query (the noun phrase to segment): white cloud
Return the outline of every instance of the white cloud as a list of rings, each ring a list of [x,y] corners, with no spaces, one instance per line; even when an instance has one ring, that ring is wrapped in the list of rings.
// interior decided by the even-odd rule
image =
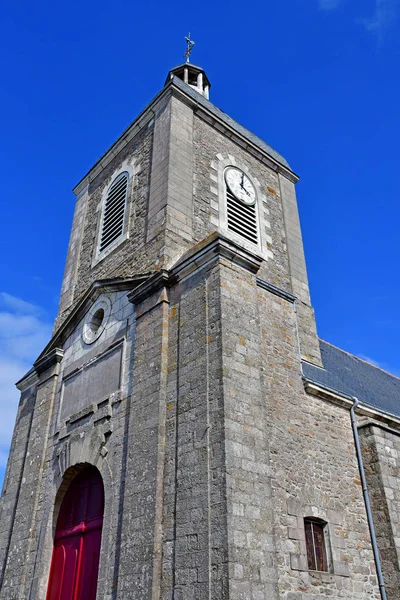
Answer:
[[[320,9],[323,10],[331,10],[336,8],[341,4],[342,0],[318,0]]]
[[[373,33],[377,37],[379,42],[381,42],[386,31],[394,24],[398,17],[400,9],[400,0],[375,0],[375,8],[373,13],[370,17],[359,19],[358,22],[362,24],[368,32]],[[326,11],[334,10],[343,4],[344,0],[318,0],[319,8]]]
[[[0,468],[5,467],[20,394],[14,384],[31,368],[33,362],[41,352],[51,336],[51,330],[52,326],[44,311],[39,307],[2,291],[0,295]]]
[[[9,309],[18,314],[38,314],[42,313],[42,309],[39,307],[33,304],[11,295],[5,292],[0,292],[0,305]]]
[[[359,354],[358,357],[359,358],[364,361],[376,367],[383,369],[383,365],[377,361],[363,354]]]
[[[367,30],[368,31],[376,35],[379,41],[382,41],[384,33],[394,24],[398,15],[400,0],[375,0],[375,10],[372,16],[361,21]]]
[[[40,318],[30,315],[17,315],[10,313],[0,312],[0,357],[7,356],[17,358],[20,360],[33,360],[45,345],[50,337],[51,326]]]
[[[393,375],[399,378],[400,374],[397,369],[391,367],[385,363],[377,361],[366,355],[362,354],[358,354],[358,358],[359,358],[364,361]]]

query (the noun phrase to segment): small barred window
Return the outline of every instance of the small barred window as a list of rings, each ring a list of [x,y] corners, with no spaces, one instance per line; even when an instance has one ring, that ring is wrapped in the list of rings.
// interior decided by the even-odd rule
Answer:
[[[304,519],[308,566],[309,570],[328,572],[329,570],[327,551],[326,534],[326,530],[327,524],[322,521],[309,518]]]
[[[101,227],[99,249],[100,253],[108,247],[124,233],[129,177],[128,173],[125,172],[120,174],[110,187],[104,204]]]

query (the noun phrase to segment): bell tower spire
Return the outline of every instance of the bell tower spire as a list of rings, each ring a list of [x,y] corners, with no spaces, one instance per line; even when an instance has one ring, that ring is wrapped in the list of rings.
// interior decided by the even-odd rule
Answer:
[[[211,86],[205,71],[200,67],[190,63],[190,56],[195,43],[191,38],[190,33],[185,38],[187,46],[184,56],[186,62],[177,66],[170,70],[167,78],[166,83],[175,76],[183,81],[207,99],[209,99],[209,90]]]

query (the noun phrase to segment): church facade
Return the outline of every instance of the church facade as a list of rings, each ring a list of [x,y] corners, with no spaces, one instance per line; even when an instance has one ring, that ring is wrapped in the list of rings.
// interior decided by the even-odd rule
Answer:
[[[0,600],[309,600],[319,598],[363,600],[400,598],[400,380],[318,339],[310,298],[295,190],[298,178],[283,157],[208,101],[210,83],[203,69],[187,63],[172,69],[162,90],[75,187],[77,199],[59,307],[52,338],[27,375],[17,384],[22,394],[0,504]]]

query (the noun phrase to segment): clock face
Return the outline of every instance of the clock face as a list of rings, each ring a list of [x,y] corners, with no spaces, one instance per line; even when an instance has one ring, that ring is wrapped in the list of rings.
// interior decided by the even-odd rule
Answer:
[[[233,167],[228,167],[225,172],[225,180],[228,187],[232,194],[239,200],[248,205],[254,205],[256,201],[256,194],[254,186],[244,172],[237,168]]]

